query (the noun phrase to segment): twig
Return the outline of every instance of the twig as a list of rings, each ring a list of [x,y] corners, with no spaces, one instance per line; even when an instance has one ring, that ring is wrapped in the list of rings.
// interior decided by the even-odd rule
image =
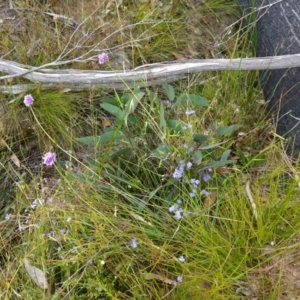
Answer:
[[[257,208],[251,193],[250,186],[250,181],[247,181],[245,189],[246,189],[246,193],[248,197],[250,203],[252,207],[253,213],[254,216],[256,220],[258,219]]]

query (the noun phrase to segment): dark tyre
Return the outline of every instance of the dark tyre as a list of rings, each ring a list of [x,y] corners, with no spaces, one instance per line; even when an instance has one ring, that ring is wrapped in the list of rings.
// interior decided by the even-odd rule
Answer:
[[[300,0],[286,0],[279,2],[276,0],[239,0],[242,7],[249,13],[252,5],[255,5],[257,37],[257,57],[292,54],[300,54]],[[282,136],[288,138],[287,153],[295,157],[299,155],[300,146],[300,68],[293,68],[288,70],[286,69],[274,70],[261,72],[261,79],[265,98],[268,102],[269,111],[273,112],[277,126],[277,133]]]

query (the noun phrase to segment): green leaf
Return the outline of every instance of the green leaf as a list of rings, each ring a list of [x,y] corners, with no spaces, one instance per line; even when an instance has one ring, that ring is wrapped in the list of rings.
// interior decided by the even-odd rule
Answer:
[[[185,106],[189,105],[196,106],[200,106],[207,107],[209,106],[209,102],[204,98],[200,96],[192,94],[187,94],[185,93],[180,96],[179,97],[174,106],[174,107],[180,104]]]
[[[230,154],[231,150],[228,150],[224,151],[220,160],[222,161],[226,161],[228,158]]]
[[[84,137],[76,138],[77,141],[81,143],[90,147],[94,146],[97,142],[98,138],[94,136],[88,136]]]
[[[130,99],[128,101],[125,106],[124,113],[124,122],[127,127],[127,119],[130,114],[134,111],[140,101],[143,97],[145,93],[140,91],[141,90],[135,90],[132,95]]]
[[[108,98],[101,100],[102,105],[103,103],[107,103],[118,107],[120,106],[120,103],[118,99],[114,98]]]
[[[193,160],[198,166],[202,161],[202,157],[203,159],[202,152],[198,150],[196,151],[195,151],[193,156]]]
[[[146,93],[139,91],[141,90],[135,90],[127,102],[125,106],[125,114],[128,115],[133,112],[144,95]]]
[[[189,94],[188,97],[190,101],[191,105],[196,106],[202,106],[207,107],[209,106],[209,102],[204,98],[200,96],[191,94]]]
[[[177,120],[167,120],[166,122],[168,127],[176,132],[180,132],[181,131],[184,124],[181,122]]]
[[[163,83],[165,84],[162,85],[164,89],[165,90],[168,97],[169,102],[170,101],[174,101],[175,97],[175,94],[174,89],[171,85]]]
[[[225,143],[227,141],[223,141],[223,142],[213,144],[204,146],[198,149],[205,150],[206,150],[214,148],[219,146]]]
[[[167,157],[170,152],[170,147],[165,144],[163,144],[161,145],[154,150],[153,149],[152,154],[156,157],[163,159],[167,158]]]
[[[120,131],[108,131],[99,136],[98,137],[97,145],[102,146],[107,143],[110,142],[114,142],[119,141],[124,137],[124,133]]]
[[[231,164],[235,162],[235,160],[225,160],[223,161],[217,161],[209,163],[206,166],[206,168],[212,168],[221,167],[226,165]]]
[[[139,118],[133,115],[129,115],[128,118],[127,122],[128,120],[128,125],[136,125],[138,123],[139,119]]]
[[[216,131],[214,135],[214,137],[219,137],[225,135],[231,134],[233,132],[237,129],[241,127],[241,125],[232,125],[228,126],[219,126]]]
[[[120,150],[118,150],[112,153],[110,157],[113,159],[115,159],[119,158],[123,156],[127,156],[131,154],[132,154],[132,149],[128,148],[124,148]]]
[[[132,96],[132,93],[124,93],[121,97],[120,99],[123,104],[126,104]]]
[[[159,103],[162,101],[158,98],[157,93],[157,92],[154,93],[153,91],[148,91],[148,96],[151,102],[155,102]]]
[[[109,142],[112,142],[119,141],[124,137],[124,133],[120,131],[108,131],[99,136],[96,137],[90,136],[78,138],[76,138],[76,140],[84,144],[92,147],[93,146],[101,147],[105,144]]]
[[[207,136],[205,135],[198,134],[194,134],[193,136],[193,140],[197,143],[202,143],[206,141],[207,140]]]
[[[107,111],[113,115],[116,116],[117,119],[123,119],[124,113],[120,108],[116,106],[109,103],[101,103],[100,105],[103,109]]]

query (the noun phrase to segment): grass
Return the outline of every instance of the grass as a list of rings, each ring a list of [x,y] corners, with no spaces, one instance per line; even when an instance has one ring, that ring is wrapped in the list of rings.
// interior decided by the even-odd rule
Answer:
[[[23,105],[23,95],[1,95],[4,102],[1,117],[1,194],[2,198],[0,291],[1,299],[250,299],[288,299],[297,296],[298,268],[294,265],[298,258],[300,217],[298,164],[291,162],[282,149],[282,139],[276,135],[267,117],[256,72],[223,71],[196,75],[187,80],[145,89],[138,88],[122,92],[95,90],[79,93],[71,93],[62,88],[45,93],[39,86],[29,91],[36,101],[29,109]],[[237,44],[238,27],[227,43],[212,52],[207,42],[221,34],[211,25],[213,17],[221,23],[224,9],[235,19],[238,12],[224,1],[209,0],[196,9],[193,2],[174,1],[174,6],[165,5],[152,7],[153,3],[140,5],[136,2],[112,3],[106,16],[98,19],[87,16],[96,11],[97,1],[93,0],[87,5],[74,1],[66,1],[59,7],[33,2],[15,1],[20,9],[30,4],[37,17],[27,19],[31,34],[38,38],[37,25],[45,29],[40,45],[34,56],[25,55],[30,43],[25,40],[11,53],[12,43],[4,31],[5,50],[11,59],[27,64],[38,65],[54,60],[63,53],[63,61],[85,54],[86,49],[111,49],[110,58],[117,52],[129,59],[131,66],[183,57],[193,58],[194,48],[202,44],[200,57],[227,55],[231,57],[252,54],[245,41]],[[199,22],[206,25],[204,39],[194,37],[196,28],[188,28],[193,34],[185,36],[184,17],[201,14]],[[44,12],[49,10],[70,16],[82,25],[74,28],[48,20]],[[48,151],[55,152],[58,157],[53,167],[42,166],[42,155]],[[87,60],[81,63],[72,62],[70,67],[99,68],[95,62]],[[104,67],[113,70],[117,66],[111,59]],[[126,22],[132,22],[133,26],[126,27]],[[75,31],[71,43],[69,37]]]

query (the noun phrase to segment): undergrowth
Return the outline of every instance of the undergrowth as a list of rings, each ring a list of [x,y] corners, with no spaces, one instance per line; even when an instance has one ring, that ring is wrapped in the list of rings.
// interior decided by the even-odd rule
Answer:
[[[6,102],[1,113],[1,184],[2,204],[0,270],[0,299],[253,299],[280,299],[288,295],[286,278],[279,279],[280,265],[286,254],[298,255],[299,209],[298,164],[292,164],[282,149],[281,139],[274,134],[274,129],[266,116],[256,72],[225,71],[196,75],[180,82],[148,88],[136,88],[122,92],[97,90],[74,94],[64,89],[45,92],[40,86],[19,95],[1,95]],[[132,22],[139,25],[138,38],[134,35],[130,36],[131,53],[128,57],[132,65],[159,61],[163,59],[181,58],[185,50],[173,50],[174,43],[181,48],[182,11],[195,12],[192,1],[175,1],[171,4],[152,7],[153,3],[133,4],[123,1],[120,5],[114,2],[106,15],[122,28],[127,13]],[[35,58],[25,57],[26,42],[12,56],[25,63],[37,65],[51,61],[67,44],[64,35],[70,28],[60,28],[61,24],[45,27],[48,23],[42,20],[29,20],[59,34],[52,36],[56,43],[58,53],[50,53],[47,44],[43,44]],[[90,17],[83,24],[86,31],[93,32],[86,41],[74,36],[74,40],[83,42],[70,55],[79,56],[77,52],[96,43],[93,38],[99,31],[90,29],[111,30],[109,26],[101,26]],[[220,20],[225,1],[205,1],[203,8],[203,18],[214,15]],[[238,44],[234,37],[231,50],[224,46],[223,55],[237,56],[248,51],[246,43]],[[91,1],[91,8],[82,4],[74,16],[93,13],[98,1]],[[124,45],[126,34],[121,29],[109,46]],[[78,2],[65,1],[65,5],[56,9],[62,14]],[[23,100],[30,93],[34,100],[33,105],[24,106]],[[56,156],[54,163],[45,164],[45,153]],[[35,3],[34,10],[43,12],[47,4]],[[104,66],[108,69],[115,69],[110,58]],[[28,5],[25,1],[17,1],[19,6]],[[231,6],[227,13],[236,13]],[[86,65],[97,67],[93,61]],[[140,42],[147,35],[147,43]]]

